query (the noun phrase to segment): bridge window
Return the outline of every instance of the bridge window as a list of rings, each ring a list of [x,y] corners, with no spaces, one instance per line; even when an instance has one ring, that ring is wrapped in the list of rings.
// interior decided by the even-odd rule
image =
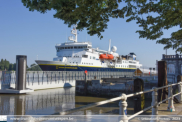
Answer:
[[[83,58],[88,58],[88,55],[82,55]]]

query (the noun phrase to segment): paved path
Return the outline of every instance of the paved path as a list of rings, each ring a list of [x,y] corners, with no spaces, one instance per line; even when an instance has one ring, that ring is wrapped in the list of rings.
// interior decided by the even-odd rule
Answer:
[[[169,111],[167,111],[168,103],[164,103],[160,104],[160,106],[158,108],[158,115],[182,115],[182,103],[174,103],[175,111],[171,112]],[[147,111],[140,115],[151,115],[151,112],[153,111],[149,110]]]
[[[158,108],[158,115],[182,115],[182,103],[174,103],[175,111],[172,112],[168,111],[167,112],[168,103],[162,103]]]

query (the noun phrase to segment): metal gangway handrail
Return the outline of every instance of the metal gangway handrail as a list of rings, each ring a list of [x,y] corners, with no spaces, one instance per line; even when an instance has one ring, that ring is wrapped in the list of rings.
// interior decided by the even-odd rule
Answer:
[[[173,97],[179,95],[179,102],[181,102],[182,100],[182,82],[177,82],[179,83],[176,83],[168,85],[161,87],[157,87],[159,88],[154,87],[150,90],[138,92],[130,94],[127,95],[123,93],[121,96],[107,100],[98,102],[83,106],[68,110],[63,112],[59,112],[52,115],[64,115],[72,113],[77,111],[86,109],[101,105],[112,102],[119,100],[122,100],[119,102],[120,110],[120,115],[123,115],[123,122],[129,122],[127,121],[138,115],[152,108],[152,115],[157,115],[158,113],[158,105],[168,100],[168,109],[167,109],[169,112],[171,108],[173,112],[175,109],[173,103]],[[149,92],[153,92],[152,95],[152,104],[151,106],[144,109],[140,111],[129,117],[127,117],[126,111],[127,105],[127,101],[126,103],[127,98],[146,93],[148,93]],[[158,95],[157,91],[164,88],[168,88],[168,98],[164,100],[163,100],[158,103],[157,99]],[[173,96],[172,90],[172,86],[176,86],[174,85],[178,85],[179,91],[180,92],[174,95]]]

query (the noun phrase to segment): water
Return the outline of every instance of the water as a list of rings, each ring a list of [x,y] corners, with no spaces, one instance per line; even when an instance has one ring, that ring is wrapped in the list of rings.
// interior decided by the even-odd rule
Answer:
[[[29,94],[19,95],[1,94],[0,97],[0,115],[50,115],[55,113],[64,111],[92,103],[102,101],[110,98],[104,98],[85,96],[76,96],[75,93],[75,87],[70,87],[72,88],[63,88],[51,89],[35,91],[35,92]],[[110,103],[96,107],[95,107],[85,110],[72,113],[74,115],[83,115],[87,114],[96,115],[100,114],[101,115],[118,115],[119,113],[119,101],[115,101],[115,102]],[[127,100],[128,104],[127,111],[128,115],[134,114],[133,113],[133,98]],[[151,101],[150,103],[146,106],[150,106]]]

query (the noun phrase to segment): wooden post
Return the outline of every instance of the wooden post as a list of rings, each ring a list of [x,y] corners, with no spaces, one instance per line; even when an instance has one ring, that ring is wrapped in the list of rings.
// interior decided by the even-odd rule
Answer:
[[[166,61],[158,61],[158,87],[160,87],[168,85],[167,78],[167,65]],[[159,102],[167,98],[167,94],[164,93],[167,93],[167,88],[165,88],[163,89],[158,90],[158,102]]]
[[[144,94],[140,94],[142,95],[138,95],[134,97],[134,113],[141,111],[144,107],[145,103],[144,98]],[[137,77],[134,81],[134,93],[143,91],[144,89],[144,83],[142,79],[138,78]]]

